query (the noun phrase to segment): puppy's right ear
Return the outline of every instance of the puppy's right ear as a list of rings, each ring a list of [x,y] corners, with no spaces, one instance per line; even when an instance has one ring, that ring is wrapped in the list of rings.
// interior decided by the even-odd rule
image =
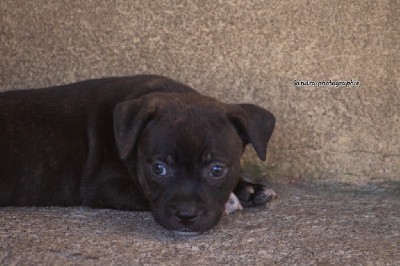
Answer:
[[[250,104],[232,104],[230,110],[229,117],[236,128],[245,145],[251,143],[260,159],[264,161],[266,159],[266,155],[267,145],[272,135],[275,125],[275,118],[273,114],[263,108],[256,105]]]
[[[114,110],[113,116],[114,134],[119,154],[120,159],[125,160],[130,156],[133,151],[140,133],[151,119],[155,116],[157,109],[157,105],[155,101],[139,98],[140,99],[128,100],[117,104]]]

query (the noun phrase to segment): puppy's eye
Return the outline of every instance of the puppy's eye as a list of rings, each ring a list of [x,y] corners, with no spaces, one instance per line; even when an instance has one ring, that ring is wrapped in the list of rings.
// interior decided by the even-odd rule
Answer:
[[[211,165],[210,170],[210,177],[217,178],[221,178],[226,175],[227,171],[227,168],[222,164],[213,164],[215,165]]]
[[[158,162],[151,164],[151,170],[154,175],[161,176],[166,176],[167,174],[167,169],[165,165],[159,162]]]

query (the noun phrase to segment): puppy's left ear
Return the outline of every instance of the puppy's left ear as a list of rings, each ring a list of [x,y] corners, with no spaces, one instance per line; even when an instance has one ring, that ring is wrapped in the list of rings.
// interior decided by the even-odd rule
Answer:
[[[125,160],[130,156],[133,151],[140,133],[149,122],[155,115],[157,110],[157,105],[155,99],[151,100],[145,99],[142,98],[120,102],[114,109],[113,117],[114,129],[114,135],[119,154],[120,159]]]
[[[235,104],[230,106],[230,110],[228,114],[229,118],[236,128],[245,146],[246,144],[251,143],[257,154],[260,159],[264,161],[266,158],[266,153],[267,145],[272,135],[275,125],[275,118],[273,114],[265,109],[255,105],[251,104]]]

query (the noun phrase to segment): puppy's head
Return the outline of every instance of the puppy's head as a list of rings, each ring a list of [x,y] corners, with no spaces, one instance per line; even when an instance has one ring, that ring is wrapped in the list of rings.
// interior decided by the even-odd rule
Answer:
[[[114,111],[114,131],[120,158],[126,162],[133,178],[137,178],[152,208],[154,218],[167,229],[184,233],[200,233],[208,230],[218,223],[224,211],[224,206],[240,177],[240,159],[246,145],[251,143],[260,158],[265,161],[267,144],[274,128],[275,120],[271,113],[260,107],[248,104],[237,105],[225,104],[214,99],[194,93],[153,93],[137,99],[129,100],[118,104]]]

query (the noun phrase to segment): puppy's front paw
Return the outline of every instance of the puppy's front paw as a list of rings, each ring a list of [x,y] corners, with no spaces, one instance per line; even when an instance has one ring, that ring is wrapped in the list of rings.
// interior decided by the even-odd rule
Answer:
[[[231,193],[228,201],[226,202],[225,207],[225,214],[228,215],[231,213],[236,212],[234,211],[242,210],[243,208],[240,202],[240,201],[234,193]]]
[[[237,196],[239,198],[240,202],[243,207],[249,207],[260,206],[265,204],[270,201],[278,195],[273,190],[268,188],[265,186],[258,184],[254,184],[244,181],[240,181],[234,192]]]

